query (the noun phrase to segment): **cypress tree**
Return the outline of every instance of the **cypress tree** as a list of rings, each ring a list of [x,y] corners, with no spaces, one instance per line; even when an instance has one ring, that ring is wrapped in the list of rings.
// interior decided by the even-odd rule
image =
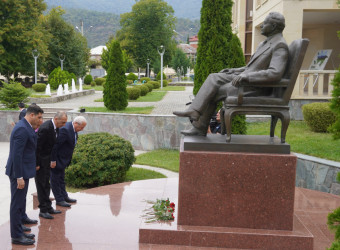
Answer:
[[[198,34],[199,43],[197,53],[197,62],[195,66],[194,94],[197,94],[201,86],[210,73],[216,73],[223,69],[241,67],[245,65],[244,57],[238,37],[232,33],[231,22],[232,24],[232,0],[203,0],[201,11],[201,20],[200,18],[201,27]]]
[[[195,66],[195,73],[193,94],[196,95],[203,83],[210,73],[216,73],[226,68],[237,68],[245,65],[245,60],[239,39],[236,35],[232,33],[231,22],[232,24],[232,0],[203,0],[202,4],[200,21],[201,25],[198,35],[198,39],[197,62]],[[234,116],[232,123],[232,133],[239,134],[246,134],[246,124],[244,115]],[[221,104],[217,106],[221,109]]]
[[[110,110],[123,110],[127,107],[128,103],[127,99],[128,97],[126,89],[126,85],[125,66],[123,60],[123,54],[119,42],[113,39],[112,38],[111,44],[109,50],[109,57],[108,64],[109,64],[107,77],[103,92],[104,106]]]

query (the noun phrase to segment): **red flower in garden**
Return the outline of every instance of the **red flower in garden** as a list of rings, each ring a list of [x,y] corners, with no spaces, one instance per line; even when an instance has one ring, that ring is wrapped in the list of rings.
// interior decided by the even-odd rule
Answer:
[[[175,207],[175,205],[172,201],[170,204],[170,207],[174,209]]]

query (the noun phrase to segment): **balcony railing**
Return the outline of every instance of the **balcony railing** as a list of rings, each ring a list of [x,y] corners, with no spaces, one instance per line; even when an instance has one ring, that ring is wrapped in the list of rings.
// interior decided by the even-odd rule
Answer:
[[[337,71],[335,70],[301,70],[300,72],[293,91],[291,99],[330,99],[332,96],[333,85],[330,84],[334,77]]]

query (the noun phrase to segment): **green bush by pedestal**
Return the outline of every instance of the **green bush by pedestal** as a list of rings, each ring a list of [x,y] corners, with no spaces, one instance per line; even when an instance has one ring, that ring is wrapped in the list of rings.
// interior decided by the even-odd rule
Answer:
[[[329,102],[325,102],[321,103],[315,102],[316,103],[312,103],[304,105],[302,107],[303,116],[305,121],[312,131],[317,132],[327,132],[328,128],[334,123],[336,119],[335,114],[331,111]]]
[[[74,187],[84,187],[88,188],[123,182],[127,172],[135,160],[134,154],[134,150],[130,142],[125,140],[118,136],[107,133],[93,133],[79,136],[78,141],[73,154],[71,165],[65,170],[65,179],[67,184]]]

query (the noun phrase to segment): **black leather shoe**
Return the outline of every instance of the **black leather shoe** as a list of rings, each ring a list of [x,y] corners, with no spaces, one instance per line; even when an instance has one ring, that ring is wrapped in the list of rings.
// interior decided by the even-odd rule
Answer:
[[[31,233],[27,234],[24,234],[24,238],[25,237],[29,239],[34,239],[35,235],[33,234],[29,234]]]
[[[207,132],[208,131],[203,131],[194,127],[188,130],[185,130],[181,131],[181,134],[188,136],[206,136]]]
[[[173,114],[180,117],[188,117],[192,120],[194,121],[198,121],[199,117],[200,117],[200,113],[197,111],[192,109],[188,109],[184,111],[174,111]]]
[[[62,202],[56,202],[56,205],[64,207],[71,207],[71,204],[70,204],[65,201],[60,201]]]
[[[22,229],[24,232],[28,232],[31,231],[31,228],[27,227],[23,225],[22,224]]]
[[[52,208],[53,209],[51,209],[47,212],[50,214],[59,214],[63,213],[59,210],[56,210]]]
[[[40,217],[47,219],[54,219],[54,217],[47,212],[45,213],[40,212],[39,214],[39,218]]]
[[[66,199],[65,197],[65,201],[69,203],[73,203],[78,202],[76,201],[78,200],[67,197]]]
[[[25,237],[26,236],[22,236],[19,238],[12,238],[12,244],[25,245],[31,245],[35,243],[35,240],[30,239]]]
[[[33,220],[27,217],[27,218],[22,220],[22,224],[36,224],[39,222],[37,220]]]

